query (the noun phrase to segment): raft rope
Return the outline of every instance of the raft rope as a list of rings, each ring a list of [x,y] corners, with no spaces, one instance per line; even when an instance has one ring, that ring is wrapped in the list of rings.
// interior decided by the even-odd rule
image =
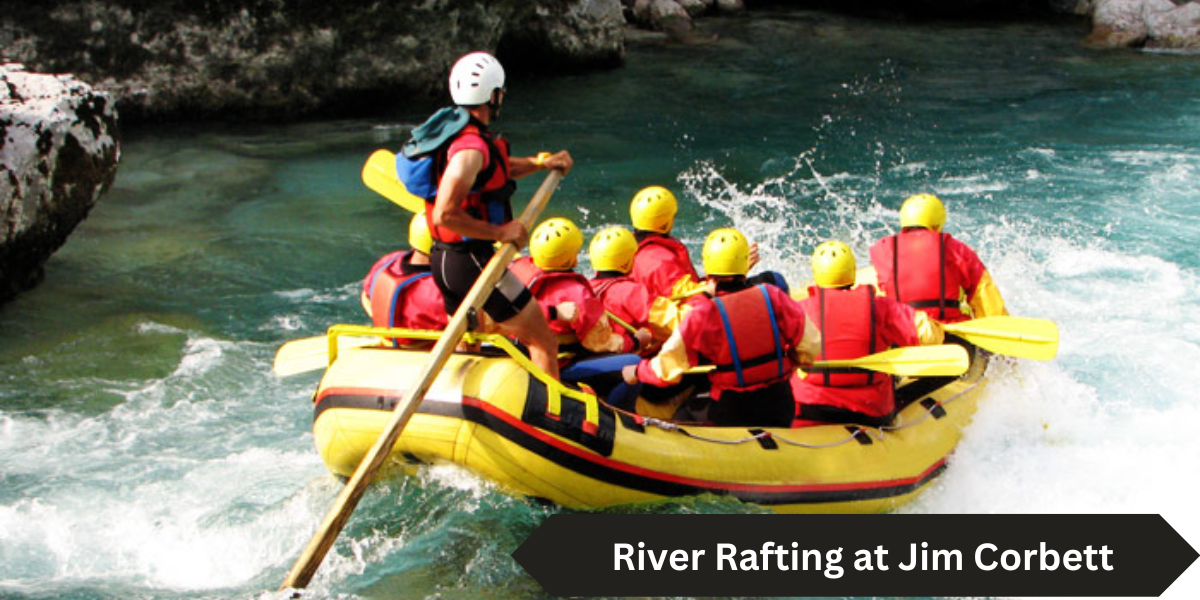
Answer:
[[[897,425],[888,425],[879,428],[881,432],[888,431],[895,431],[918,425],[930,418],[933,412],[933,408],[940,406],[944,407],[958,398],[977,387],[980,383],[975,383],[943,401],[935,403],[932,407],[927,408],[921,417],[911,422]]]
[[[915,426],[929,419],[935,407],[947,405],[977,387],[978,383],[975,383],[947,399],[927,408],[919,419],[898,425],[888,425],[877,428],[861,427],[849,432],[846,437],[832,442],[821,444],[812,444],[797,441],[765,431],[737,439],[720,439],[699,435],[685,429],[677,423],[651,417],[641,416],[643,426],[652,426],[667,431],[675,431],[695,440],[724,445],[737,445],[769,438],[792,446],[811,449],[821,449],[835,447],[854,441],[860,433],[867,435],[876,441],[884,441],[887,432],[896,431]]]

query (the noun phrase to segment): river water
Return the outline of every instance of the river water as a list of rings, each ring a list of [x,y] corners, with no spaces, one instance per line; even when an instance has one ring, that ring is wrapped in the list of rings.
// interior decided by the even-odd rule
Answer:
[[[975,247],[997,280],[1013,314],[1054,319],[1063,333],[1058,360],[1001,365],[951,467],[906,513],[1160,513],[1199,546],[1200,522],[1194,507],[1200,463],[1200,398],[1190,374],[1200,360],[1200,189],[1200,64],[1195,57],[1080,48],[1080,24],[918,24],[782,11],[702,23],[719,40],[690,47],[636,39],[623,69],[547,80],[513,76],[501,124],[519,154],[568,147],[578,161],[546,215],[573,217],[589,234],[609,223],[627,223],[628,199],[645,184],[666,184],[680,195],[683,208],[676,233],[697,253],[706,231],[733,223],[761,244],[765,265],[802,282],[813,246],[830,236],[848,241],[863,261],[871,241],[894,230],[900,201],[912,192],[937,192],[949,206],[947,230]],[[127,133],[118,182],[49,264],[44,284],[0,309],[0,596],[12,598],[269,598],[339,490],[312,447],[310,398],[317,374],[278,380],[269,372],[274,350],[282,341],[320,333],[333,322],[361,322],[358,282],[376,257],[403,244],[408,214],[362,187],[357,170],[375,147],[396,148],[424,111],[399,105],[386,117],[274,127],[139,129]],[[552,509],[515,498],[453,467],[440,467],[371,488],[305,597],[406,598],[540,597],[540,588],[507,556]],[[756,512],[755,508],[715,497],[653,507],[666,512]],[[1168,594],[1196,598],[1200,578],[1195,565]]]

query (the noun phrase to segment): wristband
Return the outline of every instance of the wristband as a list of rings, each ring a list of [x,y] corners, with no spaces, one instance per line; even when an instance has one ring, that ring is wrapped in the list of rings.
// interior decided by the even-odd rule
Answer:
[[[548,152],[539,152],[536,156],[534,160],[535,165],[539,167],[545,167],[545,161],[550,158],[552,154]]]

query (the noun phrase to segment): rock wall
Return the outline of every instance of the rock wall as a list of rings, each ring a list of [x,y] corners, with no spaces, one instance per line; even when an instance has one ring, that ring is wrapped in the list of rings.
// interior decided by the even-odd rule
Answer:
[[[110,98],[72,77],[28,73],[20,64],[2,64],[0,68],[0,303],[41,281],[44,263],[86,216],[99,197],[113,183],[120,154],[116,113]]]
[[[1159,49],[1188,50],[1200,50],[1200,3],[1188,1],[1158,0],[1094,0],[1094,10],[1092,14],[1093,28],[1086,41],[1090,45],[1105,47],[1143,47]]]
[[[444,95],[444,80],[454,59],[469,50],[494,50],[504,41],[518,53],[527,47],[561,65],[618,65],[625,50],[620,0],[206,0],[40,0],[36,2],[0,0],[0,50],[5,58],[44,72],[70,72],[113,96],[125,121],[153,118],[189,119],[238,116],[285,119],[335,110],[366,109],[381,102],[401,102],[415,95],[428,98]]]

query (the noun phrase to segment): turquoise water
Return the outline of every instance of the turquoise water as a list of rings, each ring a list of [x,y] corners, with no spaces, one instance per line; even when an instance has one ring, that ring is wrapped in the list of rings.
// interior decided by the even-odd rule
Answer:
[[[976,247],[1016,314],[1054,319],[1063,333],[1056,362],[1003,364],[950,469],[906,513],[1161,512],[1195,545],[1200,544],[1200,518],[1194,512],[1200,444],[1193,432],[1200,410],[1193,373],[1200,356],[1200,190],[1200,63],[1193,57],[1084,50],[1076,42],[1085,31],[1073,24],[911,25],[796,11],[703,23],[721,38],[709,45],[675,46],[651,40],[632,43],[625,69],[543,81],[513,76],[501,126],[520,153],[568,147],[578,161],[546,215],[573,217],[588,233],[627,218],[628,199],[642,186],[659,182],[675,189],[684,206],[677,232],[697,253],[706,231],[734,223],[762,244],[764,263],[802,282],[811,248],[831,235],[849,242],[862,260],[871,241],[892,231],[902,197],[921,190],[938,193],[951,211],[947,230]],[[145,129],[128,132],[118,183],[47,266],[46,283],[0,310],[0,596],[18,598],[269,598],[338,491],[312,446],[310,397],[317,375],[277,380],[269,369],[279,343],[319,333],[332,322],[361,322],[358,281],[376,258],[402,244],[408,214],[365,189],[357,179],[362,160],[376,147],[395,147],[425,111],[398,106],[389,117],[276,127]],[[537,586],[506,555],[555,509],[514,498],[453,467],[436,467],[369,491],[305,597],[408,598],[540,597]],[[754,507],[703,497],[650,509],[669,512],[756,512]],[[1167,595],[1193,598],[1200,585],[1195,566]]]

